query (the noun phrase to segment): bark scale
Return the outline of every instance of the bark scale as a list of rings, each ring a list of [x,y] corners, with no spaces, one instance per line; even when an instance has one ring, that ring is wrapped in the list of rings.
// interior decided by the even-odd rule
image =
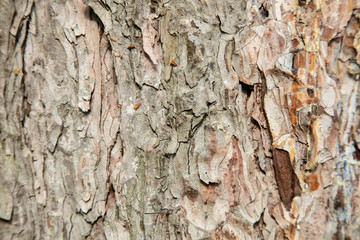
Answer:
[[[151,0],[55,0],[1,0],[0,5],[0,175],[0,239],[359,239],[360,224],[359,195],[360,127],[359,75],[360,71],[360,2],[349,0],[319,1],[279,1]]]

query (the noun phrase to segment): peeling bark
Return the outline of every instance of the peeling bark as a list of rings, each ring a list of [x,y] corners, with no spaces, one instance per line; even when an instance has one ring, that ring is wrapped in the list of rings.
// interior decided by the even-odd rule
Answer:
[[[0,5],[0,168],[0,239],[332,239],[359,239],[360,213],[359,208],[360,114],[359,87],[360,65],[360,2],[351,0],[321,1],[218,1],[208,0],[192,1],[58,0],[54,1],[34,0],[1,0]]]

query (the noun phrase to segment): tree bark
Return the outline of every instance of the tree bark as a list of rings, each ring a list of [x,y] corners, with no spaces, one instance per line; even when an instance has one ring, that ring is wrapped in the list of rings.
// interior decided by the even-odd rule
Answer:
[[[360,103],[359,99],[360,47],[360,2],[355,0],[314,1],[304,0],[285,1],[257,0],[252,1],[214,0],[112,0],[1,0],[0,5],[0,144],[0,239],[348,239],[360,239],[360,171]]]

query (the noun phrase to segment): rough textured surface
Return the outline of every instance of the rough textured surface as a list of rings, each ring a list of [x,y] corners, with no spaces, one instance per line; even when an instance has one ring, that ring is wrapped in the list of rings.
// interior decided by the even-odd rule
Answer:
[[[359,169],[360,157],[360,103],[359,99],[360,49],[360,2],[355,0],[314,1],[304,0],[293,1],[171,0],[111,0],[1,0],[0,5],[0,194],[0,239],[302,239],[359,239],[360,223]]]

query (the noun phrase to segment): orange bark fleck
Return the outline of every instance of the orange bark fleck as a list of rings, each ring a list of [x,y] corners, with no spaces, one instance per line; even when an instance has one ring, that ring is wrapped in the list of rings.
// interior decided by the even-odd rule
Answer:
[[[50,222],[50,218],[48,214],[47,215],[46,219],[47,221],[47,226],[50,227],[51,226]]]
[[[176,64],[173,60],[170,60],[170,63],[171,65],[176,67],[177,66],[177,62]]]
[[[134,105],[134,109],[137,110],[141,104],[142,103],[136,103],[138,104]]]

